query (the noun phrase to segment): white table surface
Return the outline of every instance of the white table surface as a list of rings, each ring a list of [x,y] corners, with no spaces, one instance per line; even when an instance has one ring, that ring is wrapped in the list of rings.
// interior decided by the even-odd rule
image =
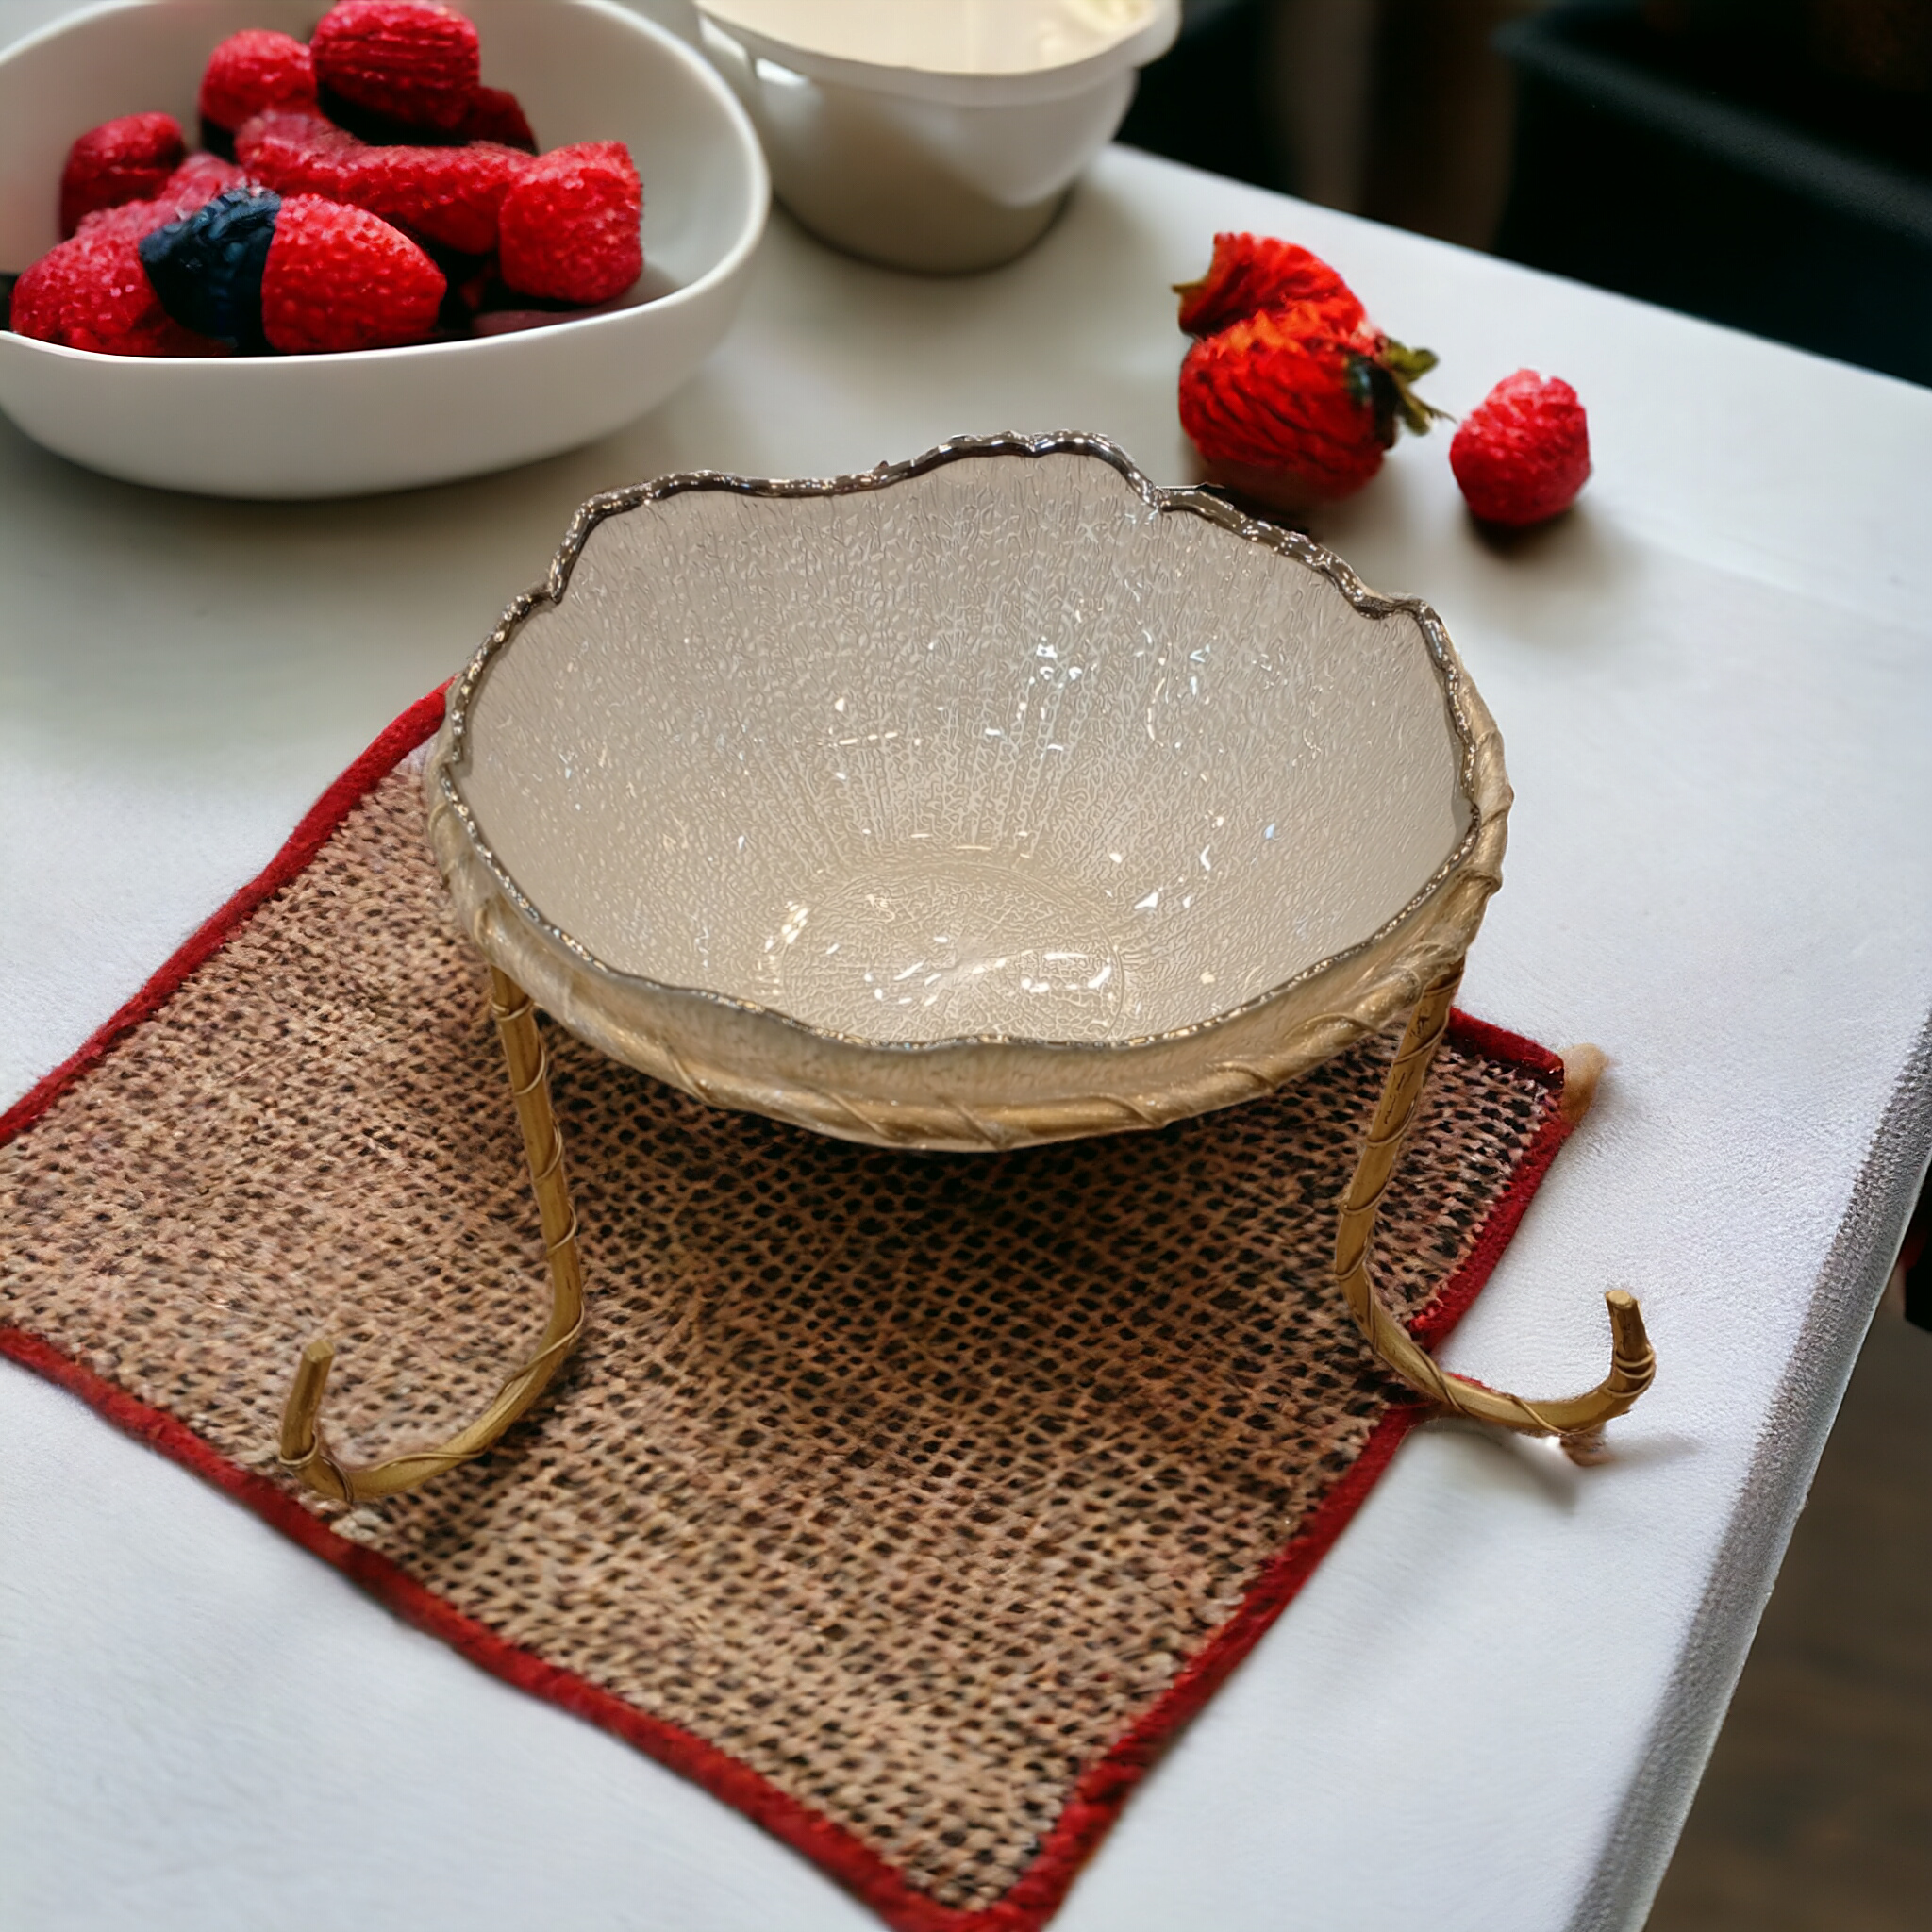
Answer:
[[[1542,1447],[1436,1427],[1414,1436],[1313,1581],[1139,1794],[1056,1922],[1059,1932],[1380,1932],[1398,1924],[1522,1932],[1639,1925],[1676,1833],[1925,1163],[1932,975],[1932,393],[1124,152],[1111,151],[1041,248],[1005,273],[958,282],[908,279],[834,258],[777,220],[740,327],[688,391],[620,438],[513,475],[402,497],[319,507],[225,505],[139,491],[71,468],[0,427],[0,1102],[69,1053],[218,902],[262,865],[318,791],[402,708],[452,671],[556,547],[574,505],[594,491],[678,467],[816,475],[866,467],[962,431],[1076,426],[1113,435],[1158,479],[1183,477],[1171,283],[1199,273],[1217,227],[1293,235],[1336,260],[1387,326],[1442,354],[1428,393],[1460,410],[1521,363],[1567,375],[1589,404],[1598,472],[1577,514],[1507,553],[1485,546],[1463,517],[1440,437],[1406,446],[1322,532],[1375,585],[1434,600],[1503,726],[1518,797],[1506,883],[1473,954],[1464,1004],[1549,1042],[1599,1041],[1614,1071],[1447,1358],[1532,1395],[1594,1381],[1606,1355],[1605,1286],[1640,1291],[1663,1366],[1606,1468],[1576,1473]],[[667,1928],[681,1932],[876,1932],[869,1913],[744,1820],[612,1739],[479,1674],[235,1507],[25,1372],[0,1365],[0,1924],[25,1932]],[[56,0],[0,0],[0,41],[62,10]]]

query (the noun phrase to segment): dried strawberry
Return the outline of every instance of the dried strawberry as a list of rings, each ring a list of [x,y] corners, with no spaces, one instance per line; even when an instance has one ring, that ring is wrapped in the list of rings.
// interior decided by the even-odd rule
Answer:
[[[624,142],[608,142],[566,146],[536,158],[504,197],[498,215],[501,276],[511,289],[529,296],[583,306],[604,302],[626,291],[643,271],[640,228],[642,201],[639,176]]]
[[[231,132],[253,116],[275,107],[314,107],[316,95],[315,75],[309,48],[289,35],[265,29],[247,29],[230,36],[216,47],[204,71],[197,106],[205,125]]]
[[[1330,265],[1298,244],[1246,233],[1222,232],[1215,236],[1212,260],[1207,274],[1195,282],[1175,286],[1174,292],[1182,298],[1178,321],[1182,330],[1200,339],[1266,309],[1311,302],[1323,308],[1337,333],[1351,334],[1364,325],[1365,314],[1358,299]]]
[[[158,198],[124,204],[91,214],[84,220],[73,240],[91,238],[105,240],[110,238],[138,242],[143,236],[187,211],[170,201]]]
[[[222,192],[243,182],[242,171],[212,155],[193,154],[175,170],[158,194],[151,199],[127,203],[87,216],[76,234],[80,236],[114,237],[136,242],[160,228],[195,211]]]
[[[253,177],[283,193],[311,192],[345,201],[356,168],[370,150],[355,137],[334,126],[318,110],[277,108],[250,118],[235,130],[236,160]]]
[[[506,91],[479,86],[471,94],[459,121],[452,127],[433,127],[361,106],[325,85],[319,89],[315,106],[333,125],[374,146],[458,144],[474,141],[492,141],[532,155],[539,151],[536,139],[516,97]]]
[[[484,254],[496,246],[500,206],[529,162],[526,155],[491,143],[475,143],[460,148],[371,148],[344,184],[343,198],[429,240],[466,254]]]
[[[496,247],[499,208],[508,189],[534,164],[528,156],[494,143],[479,142],[461,146],[373,146],[332,125],[318,113],[278,108],[250,120],[236,131],[236,155],[251,177],[285,194],[310,193],[362,208],[433,242],[465,253],[483,254]]]
[[[158,202],[177,204],[176,214],[186,213],[228,189],[244,184],[244,172],[231,161],[205,152],[192,155],[177,168],[157,198]]]
[[[516,96],[508,91],[480,86],[476,88],[452,138],[464,142],[488,141],[534,155],[539,151],[537,140]]]
[[[181,127],[171,114],[146,111],[111,120],[80,136],[69,150],[60,183],[59,220],[62,237],[73,237],[87,215],[134,200],[149,199],[159,191],[186,153]]]
[[[261,279],[261,325],[268,342],[284,353],[332,353],[405,345],[425,341],[435,327],[446,287],[443,275],[417,244],[374,213],[312,195],[299,194],[285,199],[277,215]]]
[[[460,125],[480,78],[479,41],[473,23],[433,0],[341,0],[322,18],[311,38],[310,48],[318,82],[353,103],[413,125],[450,131]]]
[[[1523,526],[1551,519],[1572,504],[1591,473],[1587,415],[1571,385],[1558,378],[1546,379],[1525,368],[1500,381],[1460,425],[1450,447],[1451,467],[1472,512],[1482,521],[1505,526]]]
[[[225,344],[191,333],[167,314],[143,271],[130,222],[116,220],[125,210],[117,208],[98,212],[75,237],[61,242],[25,270],[13,289],[10,320],[15,333],[67,347],[121,356],[213,357],[228,354]]]
[[[387,158],[373,164],[373,178],[349,198],[431,240],[465,253],[482,255],[497,247],[501,205],[532,164],[529,155],[493,142],[479,142],[454,148],[393,148],[370,151]]]
[[[1410,350],[1370,329],[1338,330],[1333,301],[1290,304],[1250,316],[1192,345],[1182,365],[1179,387],[1180,421],[1216,479],[1291,510],[1350,494],[1374,476],[1401,424],[1421,434],[1435,412],[1412,394],[1408,384],[1435,364],[1427,350]]]

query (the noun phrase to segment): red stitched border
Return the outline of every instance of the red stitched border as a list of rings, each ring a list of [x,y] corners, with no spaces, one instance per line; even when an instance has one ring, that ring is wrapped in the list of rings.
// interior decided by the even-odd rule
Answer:
[[[25,1329],[0,1326],[0,1352],[86,1401],[108,1422],[240,1501],[293,1541],[342,1572],[408,1622],[443,1641],[490,1674],[610,1731],[735,1807],[837,1878],[899,1932],[1040,1932],[1139,1784],[1181,1726],[1199,1711],[1285,1608],[1338,1537],[1424,1408],[1392,1407],[1374,1427],[1357,1461],[1248,1591],[1238,1609],[1184,1668],[1164,1693],[1082,1777],[1033,1861],[1000,1900],[980,1911],[948,1907],[910,1887],[895,1869],[842,1826],[797,1801],[717,1747],[514,1644],[441,1599],[388,1558],[338,1535],[288,1493],[228,1459],[175,1416],[140,1401]],[[351,811],[396,763],[435,733],[443,711],[441,689],[411,707],[325,792],[266,870],[199,927],[120,1011],[0,1118],[0,1143],[30,1125],[122,1036],[154,1013],[263,903],[307,866]],[[1571,1125],[1553,1107],[1461,1266],[1412,1327],[1424,1341],[1440,1342],[1474,1301],[1513,1234]],[[1562,1089],[1562,1060],[1533,1041],[1457,1012],[1448,1030],[1457,1045],[1536,1074],[1555,1093]]]
[[[151,1016],[265,901],[302,872],[353,809],[398,762],[432,736],[442,721],[444,684],[416,703],[396,719],[323,794],[264,870],[199,926],[131,999],[73,1054],[0,1115],[0,1144],[37,1120],[120,1037]]]

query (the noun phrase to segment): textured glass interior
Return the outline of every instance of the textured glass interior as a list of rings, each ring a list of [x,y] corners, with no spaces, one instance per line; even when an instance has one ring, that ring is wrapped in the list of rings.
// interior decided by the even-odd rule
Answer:
[[[1088,1042],[1176,1030],[1229,1010],[1366,939],[1405,907],[1452,855],[1469,821],[1442,684],[1411,616],[1366,617],[1313,569],[1187,512],[1157,512],[1106,462],[1071,454],[959,460],[878,491],[788,499],[693,491],[608,519],[590,535],[560,607],[535,612],[491,666],[472,706],[465,792],[483,838],[541,914],[611,968],[761,1004],[825,1030],[888,1043],[989,1035]]]

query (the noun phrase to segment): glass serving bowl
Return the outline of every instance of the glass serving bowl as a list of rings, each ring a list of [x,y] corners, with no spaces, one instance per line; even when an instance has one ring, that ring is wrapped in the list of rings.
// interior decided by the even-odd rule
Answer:
[[[1509,797],[1497,730],[1427,605],[1375,595],[1325,550],[1194,490],[1158,490],[1100,437],[960,438],[908,462],[839,479],[784,482],[682,475],[594,499],[581,509],[545,585],[519,600],[453,687],[426,773],[433,842],[460,919],[484,955],[571,1029],[609,1054],[708,1100],[877,1145],[974,1151],[1153,1125],[1262,1094],[1414,1006],[1420,988],[1464,954],[1498,878]]]

